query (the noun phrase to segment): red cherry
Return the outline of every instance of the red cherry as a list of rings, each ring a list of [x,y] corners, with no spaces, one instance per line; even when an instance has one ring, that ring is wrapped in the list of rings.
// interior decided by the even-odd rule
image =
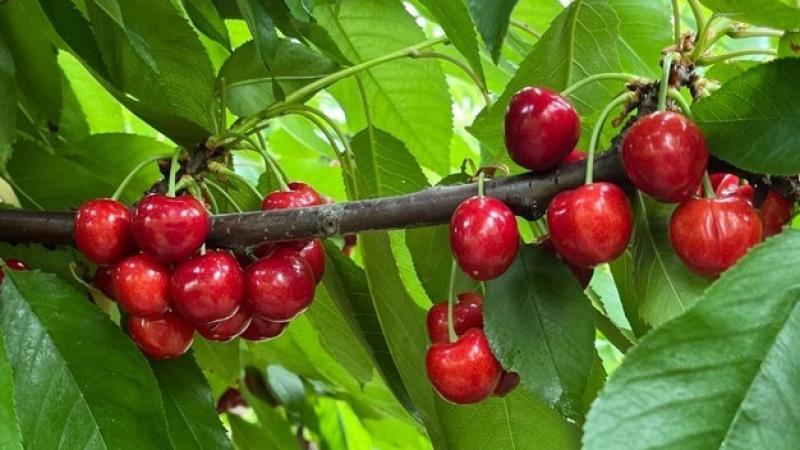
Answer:
[[[315,290],[315,285],[313,271],[306,261],[295,252],[282,252],[260,260],[250,266],[246,273],[246,299],[254,314],[270,321],[281,322],[289,321],[301,313],[309,306],[313,299]]]
[[[133,316],[150,318],[158,316],[165,312],[169,305],[169,291],[170,273],[168,268],[149,255],[143,254],[137,254],[129,257],[118,263],[115,267],[112,279],[112,292],[120,307]]]
[[[772,236],[781,232],[783,225],[789,222],[791,218],[792,203],[784,196],[770,189],[766,198],[758,211],[761,219],[765,238]]]
[[[215,322],[229,318],[236,313],[244,298],[244,276],[242,270],[237,261],[230,253],[222,251],[210,251],[204,255],[196,256],[178,265],[172,276],[170,284],[170,292],[173,303],[177,310],[191,322],[198,324]]]
[[[666,111],[660,111],[646,116],[636,121],[629,129],[622,141],[622,158],[625,171],[635,186],[640,190],[663,202],[678,202],[690,197],[700,182],[706,169],[708,158],[708,152],[705,140],[699,128],[687,118],[680,114]]]
[[[252,315],[246,308],[241,307],[234,315],[227,319],[213,323],[207,324],[197,324],[195,327],[199,334],[207,339],[222,342],[228,342],[240,335],[250,326],[252,319]]]
[[[136,250],[131,227],[131,215],[129,209],[120,202],[110,199],[94,199],[83,204],[78,211],[74,221],[73,237],[77,247],[88,259],[97,264],[113,264]]]
[[[570,270],[583,289],[587,288],[593,276],[593,269],[579,266],[566,261],[564,262]],[[552,241],[549,237],[544,237],[538,244],[549,253],[563,260],[558,254]]]
[[[763,236],[761,220],[755,210],[747,200],[737,196],[710,198],[695,198],[687,200],[680,204],[673,213],[670,222],[670,240],[676,253],[689,269],[705,277],[714,278],[733,265],[746,253],[749,248],[761,242]]]
[[[353,251],[357,244],[357,235],[346,235],[343,237],[343,241],[342,253],[346,256],[351,256]]]
[[[208,233],[210,225],[210,216],[200,201],[190,196],[169,197],[161,194],[154,194],[143,198],[139,203],[135,211],[133,219],[133,232],[135,240],[142,251],[151,255],[164,262],[177,262],[192,256],[204,242]]]
[[[260,258],[269,256],[279,251],[284,252],[293,252],[297,253],[306,260],[313,272],[316,283],[320,282],[324,274],[325,264],[325,256],[324,247],[320,239],[314,239],[310,241],[297,241],[274,244],[264,244],[258,247],[254,250],[254,254]]]
[[[722,197],[736,195],[752,202],[754,195],[753,187],[747,183],[747,180],[743,180],[734,174],[726,173],[716,173],[708,175],[711,182],[712,188],[716,196]],[[704,197],[704,188],[702,184],[695,190],[695,197]]]
[[[623,253],[630,239],[632,230],[632,211],[624,192],[614,184],[598,182],[559,193],[552,201],[547,212],[547,221],[550,232],[550,237],[557,252],[566,261],[575,265],[588,268],[606,262],[612,261]]]
[[[304,183],[294,182],[288,185],[289,191],[276,191],[269,194],[262,200],[261,210],[269,210],[305,207],[319,205],[323,204],[323,201],[319,194],[310,186]]]
[[[273,339],[281,335],[285,329],[289,324],[289,322],[274,322],[255,316],[254,316],[249,326],[240,336],[246,340],[259,342]]]
[[[588,155],[576,148],[571,151],[561,162],[562,165],[564,165],[584,160],[586,160]]]
[[[518,386],[520,382],[520,378],[518,373],[514,372],[509,372],[503,369],[500,379],[497,386],[494,391],[494,395],[499,397],[503,397],[514,390]]]
[[[557,93],[544,88],[529,88],[520,91],[512,98],[505,115],[505,141],[510,157],[520,166],[536,171],[548,169],[558,164],[573,150],[580,137],[580,119],[575,109],[568,100]]]
[[[128,321],[128,329],[131,336],[139,348],[148,356],[155,359],[165,359],[174,358],[183,354],[190,348],[193,340],[193,328],[190,323],[174,312],[169,311],[156,318],[148,318],[129,316]]]
[[[457,294],[458,301],[454,306],[453,310],[454,318],[454,328],[457,335],[461,335],[471,328],[483,329],[482,299],[479,294],[469,292]],[[443,342],[449,342],[448,323],[447,302],[442,302],[433,305],[427,315],[427,327],[429,337],[432,343]]]
[[[239,390],[231,387],[224,392],[217,401],[216,408],[217,413],[225,413],[234,410],[234,409],[247,407],[247,403]]]
[[[450,237],[451,249],[460,268],[475,280],[482,281],[493,279],[505,272],[512,263],[517,252],[519,243],[519,236],[514,215],[505,204],[496,198],[475,196],[468,199],[461,203],[454,212],[450,222]]]
[[[10,269],[16,271],[25,271],[29,270],[28,266],[20,260],[11,258],[5,261],[6,266]],[[0,284],[4,279],[4,271],[2,267],[0,267]]]
[[[95,273],[94,280],[94,284],[107,298],[114,298],[113,289],[113,282],[114,266],[98,266]]]
[[[498,384],[502,370],[501,366],[492,353],[488,342],[482,330],[473,328],[469,330],[454,343],[435,343],[427,350],[426,363],[428,378],[439,394],[448,401],[459,404],[467,404],[479,402],[491,395]]]

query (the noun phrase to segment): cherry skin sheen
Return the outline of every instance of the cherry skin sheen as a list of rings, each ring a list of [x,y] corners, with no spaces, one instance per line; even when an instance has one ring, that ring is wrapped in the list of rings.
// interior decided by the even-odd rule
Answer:
[[[622,144],[622,157],[624,169],[634,185],[640,190],[662,202],[678,202],[690,197],[701,182],[708,160],[708,152],[705,140],[699,128],[685,116],[674,112],[663,111],[650,114],[636,121],[625,134]]]
[[[114,266],[98,266],[95,273],[94,280],[94,285],[107,297],[112,299],[114,298],[113,287]]]
[[[250,326],[252,319],[252,314],[246,308],[241,307],[234,315],[227,319],[213,323],[205,324],[197,324],[195,327],[199,334],[207,339],[222,342],[229,342],[240,335]]]
[[[114,296],[119,306],[131,315],[147,318],[159,316],[166,311],[169,305],[169,291],[170,273],[168,268],[149,255],[143,254],[138,254],[125,259],[116,265],[112,279],[112,287]]]
[[[519,242],[519,237],[515,216],[505,204],[496,198],[484,196],[474,196],[461,203],[454,212],[450,222],[450,241],[453,254],[460,268],[475,280],[484,281],[496,278],[508,269],[517,253]]]
[[[444,399],[457,404],[469,404],[479,402],[490,396],[497,386],[503,369],[492,353],[487,340],[482,330],[473,328],[469,330],[454,343],[434,343],[428,350],[426,356],[427,375],[433,386]]]
[[[139,348],[148,356],[155,359],[166,359],[178,357],[186,352],[191,346],[193,339],[194,329],[187,321],[177,314],[172,312],[167,312],[159,317],[150,319],[133,316],[128,317],[128,329],[131,336]]]
[[[8,268],[15,271],[27,271],[28,267],[25,263],[20,260],[16,259],[9,259],[4,262]],[[4,271],[2,267],[0,267],[0,284],[4,279],[5,275]]]
[[[505,144],[511,158],[519,165],[533,171],[540,171],[554,167],[572,151],[580,138],[580,119],[574,107],[563,97],[557,93],[544,88],[525,88],[512,97],[505,115]]]
[[[457,335],[461,335],[471,328],[483,329],[482,299],[480,295],[476,293],[461,293],[457,295],[458,301],[454,306],[453,314],[454,316],[454,329]],[[448,307],[447,302],[442,302],[433,305],[427,315],[427,323],[428,335],[432,343],[445,342],[449,342],[448,321]]]
[[[246,300],[253,313],[267,320],[277,322],[288,322],[304,311],[309,306],[313,299],[315,290],[315,284],[313,272],[307,262],[295,252],[287,252],[272,255],[256,262],[249,266],[246,272]]]
[[[115,263],[124,257],[135,252],[135,245],[132,233],[131,222],[131,214],[128,208],[116,200],[108,199],[94,199],[83,204],[78,210],[74,224],[73,236],[77,247],[88,259],[97,264],[102,265]]]
[[[173,303],[176,309],[191,322],[203,324],[227,319],[236,313],[244,299],[244,275],[235,257],[225,251],[210,251],[204,255],[194,257],[178,265],[172,276],[170,284],[170,292]]]
[[[266,257],[278,251],[292,251],[297,253],[306,260],[313,271],[316,283],[320,282],[324,274],[325,264],[325,255],[323,245],[321,239],[315,239],[308,241],[288,242],[277,244],[263,244],[255,249],[254,254],[258,257]]]
[[[143,198],[138,204],[133,217],[133,233],[137,244],[142,251],[155,257],[163,262],[178,262],[191,256],[198,250],[205,240],[210,226],[210,218],[207,211],[200,201],[190,196],[169,197],[161,194],[154,194]]]
[[[254,316],[249,326],[240,336],[246,340],[258,342],[266,341],[280,336],[289,324],[289,322],[273,322]]]
[[[276,191],[269,194],[262,201],[261,209],[264,210],[295,208],[319,205],[323,204],[323,200],[317,192],[310,186],[304,183],[294,182],[288,185],[289,190],[285,191]]]
[[[567,191],[563,191],[552,200],[547,212],[547,220],[551,240],[557,252],[566,262],[582,267],[590,268],[602,263],[611,261],[623,253],[630,239],[632,230],[632,211],[624,192],[615,185],[603,182],[596,182]]]
[[[733,265],[746,253],[749,248],[761,242],[763,235],[761,220],[749,201],[737,196],[712,198],[694,198],[685,201],[674,211],[670,221],[670,240],[676,253],[689,269],[705,277],[714,278]]]

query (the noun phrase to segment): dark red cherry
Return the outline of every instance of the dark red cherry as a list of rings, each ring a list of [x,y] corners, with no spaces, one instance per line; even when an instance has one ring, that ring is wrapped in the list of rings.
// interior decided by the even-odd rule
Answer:
[[[83,204],[78,210],[74,224],[73,235],[77,248],[92,262],[102,265],[115,263],[136,250],[131,227],[131,214],[128,208],[120,202],[110,199],[94,199]]]
[[[343,240],[342,253],[346,256],[351,256],[353,251],[357,244],[357,235],[344,235]]]
[[[301,313],[309,306],[313,299],[315,290],[315,284],[313,271],[306,261],[295,252],[281,252],[255,262],[246,270],[246,301],[255,315],[270,321],[281,322],[289,321]]]
[[[200,201],[190,196],[169,197],[161,194],[154,194],[143,198],[138,204],[133,217],[133,231],[134,237],[140,249],[144,252],[151,255],[164,262],[178,262],[195,254],[205,240],[210,226],[210,216]]]
[[[457,294],[458,301],[454,306],[453,310],[454,318],[454,329],[457,335],[461,335],[471,328],[483,329],[482,297],[476,293],[469,292]],[[443,342],[449,342],[447,301],[433,305],[428,312],[427,317],[427,323],[428,335],[432,343]]]
[[[566,262],[582,267],[590,268],[602,263],[612,261],[623,253],[630,239],[632,230],[632,211],[624,192],[615,185],[603,182],[597,182],[559,193],[552,201],[547,212],[547,221],[551,239],[556,250]]]
[[[166,359],[178,357],[183,354],[191,347],[194,330],[190,323],[176,313],[169,311],[158,317],[154,318],[137,317],[132,315],[128,317],[128,329],[131,336],[139,348],[148,356],[155,359]]]
[[[238,310],[244,299],[244,275],[238,261],[230,253],[222,251],[209,251],[204,255],[196,256],[179,264],[173,273],[170,284],[170,292],[173,304],[178,311],[191,322],[198,324],[215,322],[231,317]]]
[[[494,391],[494,395],[499,397],[503,397],[514,390],[518,386],[520,382],[520,378],[518,373],[509,371],[503,370],[497,386]]]
[[[544,88],[529,88],[518,91],[510,101],[505,117],[505,141],[510,157],[521,166],[534,171],[546,170],[555,166],[565,158],[574,148],[580,137],[580,119],[575,109],[568,100],[557,93]]]
[[[714,278],[733,265],[753,246],[761,242],[763,235],[761,220],[749,201],[737,196],[710,198],[692,198],[681,203],[673,213],[670,222],[670,238],[673,249],[690,270],[709,278]]]
[[[580,161],[586,160],[588,155],[576,148],[571,151],[561,162],[562,165],[564,165]]]
[[[262,200],[261,210],[267,210],[293,208],[305,207],[319,205],[323,204],[323,200],[317,192],[310,186],[304,183],[295,182],[288,185],[289,190],[285,191],[276,191],[269,194]]]
[[[250,325],[252,320],[252,315],[247,308],[241,307],[234,315],[227,319],[213,323],[203,324],[196,324],[195,327],[199,334],[207,339],[222,342],[228,342],[242,334]]]
[[[450,241],[453,254],[460,268],[475,280],[484,281],[494,279],[506,271],[513,261],[518,249],[519,239],[516,220],[511,210],[502,202],[496,198],[484,196],[474,196],[461,203],[454,212],[450,222]]]
[[[273,339],[281,335],[289,324],[289,322],[274,322],[255,316],[254,316],[249,326],[240,336],[246,340],[259,342]]]
[[[5,261],[6,266],[10,269],[16,271],[25,271],[29,270],[26,264],[20,260],[11,258]],[[0,284],[4,279],[4,269],[0,266]]]
[[[434,343],[428,350],[426,356],[426,365],[428,378],[436,390],[444,399],[457,404],[468,404],[480,402],[490,396],[497,386],[503,369],[492,353],[488,342],[482,330],[474,328],[469,330],[454,343]]]
[[[771,189],[758,211],[761,219],[765,238],[772,236],[781,232],[783,225],[789,222],[791,218],[792,204],[787,198]]]
[[[579,283],[583,290],[587,288],[593,276],[594,270],[590,268],[581,267],[566,261],[563,262],[565,263]],[[538,244],[549,253],[563,260],[559,254],[558,254],[552,241],[549,237],[544,237]]]
[[[310,241],[296,241],[273,244],[263,244],[255,249],[254,254],[260,258],[269,256],[279,251],[284,252],[295,252],[305,259],[313,271],[316,283],[320,282],[324,274],[325,264],[325,256],[324,247],[320,239],[314,239]]]
[[[239,390],[232,387],[226,390],[219,398],[216,405],[216,410],[219,414],[228,412],[240,408],[247,408],[247,403]]]
[[[708,152],[705,140],[699,128],[682,114],[666,111],[659,111],[646,116],[636,121],[625,134],[622,144],[622,159],[626,173],[637,188],[658,200],[664,202],[678,202],[688,198],[694,193],[702,178],[708,162]]]
[[[168,268],[150,255],[138,254],[129,257],[119,262],[115,267],[112,280],[112,290],[116,301],[123,310],[134,316],[150,318],[158,316],[165,312],[169,305],[169,294],[170,272]]]
[[[94,280],[94,284],[107,298],[114,298],[113,289],[113,282],[114,266],[98,266],[95,273]]]

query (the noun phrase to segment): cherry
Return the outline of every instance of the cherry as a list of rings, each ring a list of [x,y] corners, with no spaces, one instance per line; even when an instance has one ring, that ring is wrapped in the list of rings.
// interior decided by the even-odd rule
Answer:
[[[566,261],[563,262],[565,263],[579,283],[581,287],[585,290],[588,286],[593,276],[594,270],[589,268],[581,267]],[[537,243],[547,252],[563,260],[558,254],[552,241],[549,237],[546,237]]]
[[[107,298],[114,298],[113,287],[113,282],[114,266],[98,266],[95,273],[94,280],[94,284]]]
[[[246,340],[259,342],[273,339],[281,335],[290,322],[274,322],[255,316],[254,316],[249,326],[240,336]]]
[[[276,191],[269,194],[262,200],[261,210],[269,210],[305,207],[319,205],[323,204],[323,200],[317,192],[310,186],[304,183],[294,182],[288,185],[289,190],[285,191]]]
[[[699,128],[687,118],[680,114],[667,111],[659,111],[646,116],[636,121],[629,129],[623,139],[622,146],[622,157],[624,169],[634,185],[640,190],[663,202],[678,202],[688,198],[694,193],[702,178],[708,162],[708,152],[705,140]]]
[[[191,347],[194,331],[190,323],[174,312],[169,311],[156,318],[148,318],[129,316],[128,321],[128,329],[131,336],[139,348],[148,356],[155,359],[165,359],[172,358],[182,355]]]
[[[561,164],[564,165],[580,161],[586,160],[588,156],[587,154],[583,152],[576,148],[571,151],[562,161]]]
[[[25,271],[29,270],[28,266],[20,260],[11,258],[5,261],[6,266],[10,269],[16,271]],[[2,267],[0,267],[0,284],[4,279],[4,271]]]
[[[695,198],[687,200],[680,204],[673,213],[670,221],[669,234],[672,245],[677,254],[690,270],[709,278],[714,278],[733,265],[746,253],[749,248],[759,243],[762,239],[762,226],[759,216],[748,201],[737,196],[710,198]]]
[[[297,253],[306,260],[313,272],[316,283],[320,282],[324,274],[325,264],[325,256],[324,247],[320,239],[314,239],[310,241],[295,241],[276,244],[263,244],[255,249],[254,254],[258,257],[265,257],[278,252],[293,252]]]
[[[294,318],[305,310],[313,300],[315,289],[314,274],[307,262],[295,252],[281,252],[255,262],[246,270],[246,299],[254,314],[270,321],[281,322],[287,322]]]
[[[120,261],[115,267],[112,279],[112,291],[116,300],[120,307],[133,316],[149,318],[161,315],[169,307],[169,292],[170,274],[169,269],[150,255],[142,254],[137,254]]]
[[[113,199],[94,199],[83,204],[79,209],[74,221],[73,236],[77,247],[88,259],[97,264],[113,264],[136,250],[131,227],[131,213],[125,205]]]
[[[520,378],[518,373],[509,371],[503,370],[501,374],[500,379],[497,386],[494,391],[494,395],[499,397],[503,397],[514,390],[518,386],[520,382]]]
[[[791,218],[792,203],[787,198],[773,190],[770,190],[767,195],[758,212],[761,219],[765,238],[772,236],[781,232],[783,225],[787,223]]]
[[[566,262],[582,267],[589,268],[602,263],[611,261],[623,253],[630,239],[632,230],[632,211],[624,192],[615,185],[603,182],[597,182],[559,193],[552,201],[547,212],[547,221],[552,242],[557,252]]]
[[[247,403],[239,390],[232,387],[226,390],[219,398],[216,405],[216,410],[219,414],[228,412],[238,408],[243,408],[247,407]]]
[[[207,339],[222,342],[228,342],[240,335],[250,326],[252,319],[252,315],[246,308],[241,307],[234,315],[227,319],[213,323],[205,324],[197,324],[195,327],[199,334]]]
[[[457,295],[458,301],[454,306],[453,310],[454,320],[454,328],[457,335],[461,335],[471,328],[483,328],[482,298],[478,293],[466,292]],[[449,342],[448,323],[448,307],[447,302],[442,302],[433,305],[427,315],[427,327],[429,337],[432,343],[445,342]]]
[[[519,237],[515,216],[505,204],[496,198],[484,196],[474,196],[461,203],[454,212],[450,222],[450,241],[453,254],[460,268],[475,280],[482,281],[493,279],[505,272],[512,263],[517,252],[519,243]]]
[[[727,173],[716,173],[708,175],[711,182],[712,188],[716,196],[722,197],[736,195],[752,202],[754,195],[753,187],[744,180],[733,174]],[[702,197],[704,193],[704,188],[701,184],[695,191],[695,197]]]
[[[343,242],[342,253],[346,256],[351,256],[353,251],[357,244],[357,235],[345,235],[343,238]]]
[[[534,171],[546,170],[558,164],[573,150],[580,137],[580,119],[574,107],[563,97],[557,93],[544,88],[533,88],[529,87],[520,91],[512,98],[505,115],[505,141],[510,157],[521,166]]]
[[[200,201],[190,196],[171,197],[160,194],[153,194],[142,199],[136,208],[133,219],[133,235],[140,249],[164,262],[177,262],[192,256],[204,242],[208,233],[210,225],[210,216]]]
[[[245,292],[243,272],[236,258],[226,251],[210,251],[204,255],[196,256],[179,264],[172,275],[170,286],[170,294],[175,307],[182,315],[195,324],[211,323],[229,318],[236,313],[243,301]]]
[[[469,330],[455,342],[434,343],[428,350],[426,356],[427,375],[437,392],[448,401],[459,404],[467,404],[479,402],[491,395],[497,386],[501,375],[502,369],[499,363],[492,353],[488,342],[482,330],[474,328]]]

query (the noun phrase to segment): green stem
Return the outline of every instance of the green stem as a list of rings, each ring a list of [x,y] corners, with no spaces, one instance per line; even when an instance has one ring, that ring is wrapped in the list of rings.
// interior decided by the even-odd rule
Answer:
[[[437,52],[429,51],[423,52],[416,52],[411,55],[412,58],[434,58],[449,62],[458,67],[469,76],[480,91],[484,99],[486,106],[491,106],[492,100],[487,87],[474,70],[462,61],[449,55]]]
[[[705,28],[705,20],[703,15],[702,8],[698,0],[688,0],[689,5],[692,11],[695,21],[696,25],[696,29],[699,31]]]
[[[709,48],[708,40],[710,36],[713,23],[721,17],[713,13],[712,16],[706,21],[698,25],[698,32],[695,39],[694,48],[690,56],[692,60],[696,60],[702,56]]]
[[[118,200],[124,191],[125,189],[136,175],[149,164],[150,164],[156,161],[161,160],[168,158],[173,155],[158,155],[149,158],[143,161],[138,164],[127,174],[111,197],[114,200]]]
[[[220,163],[216,162],[208,163],[208,169],[213,172],[221,174],[236,180],[245,185],[259,200],[263,200],[263,196],[256,187],[252,185],[249,181],[239,174]]]
[[[676,46],[680,46],[681,42],[681,21],[679,0],[672,0],[673,19],[674,25],[674,39]]]
[[[167,195],[171,197],[175,197],[176,187],[176,181],[177,173],[180,167],[178,161],[179,157],[183,150],[183,147],[177,147],[172,157],[171,162],[169,174],[168,189]]]
[[[226,81],[224,77],[220,77],[220,102],[221,124],[222,129],[227,129],[227,96],[226,89],[227,91]]]
[[[451,271],[450,278],[448,296],[448,330],[449,340],[451,343],[456,341],[458,337],[455,331],[454,309],[456,295],[455,294],[455,283],[458,267],[454,259],[451,266]]]
[[[629,82],[643,79],[643,77],[627,73],[599,73],[601,74],[596,74],[583,79],[573,84],[560,93],[562,96],[567,97],[579,89],[589,84],[597,81],[613,79]]]
[[[510,23],[511,25],[531,35],[537,39],[541,39],[541,34],[532,29],[530,26],[523,22],[511,18]]]
[[[669,98],[675,101],[679,105],[685,116],[686,116],[693,120],[693,114],[690,106],[686,99],[675,89],[671,87],[667,94]]]
[[[593,174],[594,158],[596,150],[602,130],[604,124],[611,112],[619,106],[633,100],[636,94],[632,92],[627,92],[617,97],[604,108],[601,113],[596,122],[591,136],[587,160],[585,182],[587,185],[593,183]]]
[[[779,38],[783,36],[784,32],[779,30],[765,29],[747,29],[735,30],[735,29],[727,32],[726,35],[731,38],[737,39],[744,38],[759,38],[763,37],[772,38]]]
[[[715,198],[715,194],[712,183],[709,176],[708,171],[705,171],[703,177],[703,186],[706,199],[707,198]]]
[[[713,56],[704,56],[696,60],[697,66],[706,66],[744,56],[749,56],[762,55],[775,57],[778,56],[777,50],[773,49],[757,49],[746,49]]]
[[[288,105],[284,108],[279,109],[275,112],[277,113],[285,111],[292,112],[303,112],[308,114],[304,115],[310,120],[328,137],[330,136],[324,127],[320,124],[319,120],[314,120],[314,118],[323,120],[335,133],[344,148],[344,154],[351,159],[353,155],[349,140],[341,128],[336,122],[321,111],[307,105],[299,104],[297,105]],[[336,146],[334,145],[334,141],[329,138],[332,147],[336,152]]]
[[[260,146],[259,150],[266,163],[269,167],[279,186],[282,191],[288,191],[289,188],[283,173],[281,171],[272,155],[268,152],[265,140],[260,132],[256,134]]]
[[[219,214],[219,207],[216,199],[207,184],[203,181],[203,182],[199,183],[200,188],[204,191],[209,200],[211,204],[212,210],[214,214]]]
[[[40,204],[31,196],[18,185],[10,176],[7,172],[3,172],[3,178],[11,185],[13,189],[17,192],[36,208],[40,210],[45,210],[45,208]]]
[[[669,88],[669,82],[674,54],[671,52],[665,55],[662,61],[662,74],[661,83],[659,87],[658,101],[658,105],[657,107],[659,111],[664,111],[666,108],[667,93]]]
[[[478,194],[479,197],[483,197],[485,195],[484,192],[484,187],[485,175],[482,171],[478,176],[477,184]]]
[[[212,187],[219,192],[234,209],[238,212],[242,212],[243,210],[229,194],[219,185],[211,180],[205,179],[204,183]]]

